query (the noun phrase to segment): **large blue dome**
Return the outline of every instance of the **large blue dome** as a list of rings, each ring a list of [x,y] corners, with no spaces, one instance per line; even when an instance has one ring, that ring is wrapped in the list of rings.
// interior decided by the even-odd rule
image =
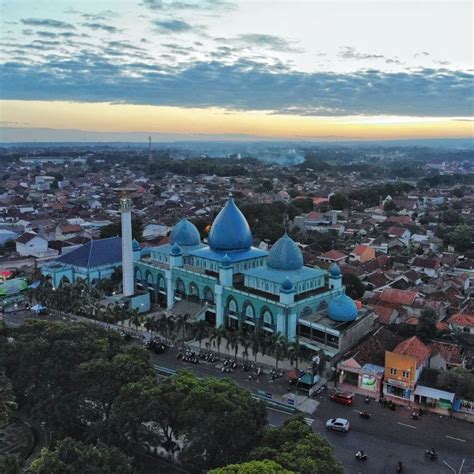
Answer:
[[[303,265],[303,256],[297,244],[285,233],[273,246],[270,251],[267,258],[267,263],[268,267],[279,270],[299,270]]]
[[[174,226],[171,232],[170,237],[170,241],[171,245],[176,243],[180,246],[189,246],[198,245],[200,242],[200,235],[198,230],[195,225],[186,219],[182,219],[179,223]]]
[[[226,204],[216,217],[210,229],[208,240],[209,245],[213,250],[229,252],[229,251],[246,250],[250,248],[253,242],[253,238],[247,221],[230,196]]]
[[[342,322],[354,321],[358,317],[358,312],[357,307],[355,303],[348,295],[342,294],[331,301],[328,306],[328,314],[329,318],[335,321]]]

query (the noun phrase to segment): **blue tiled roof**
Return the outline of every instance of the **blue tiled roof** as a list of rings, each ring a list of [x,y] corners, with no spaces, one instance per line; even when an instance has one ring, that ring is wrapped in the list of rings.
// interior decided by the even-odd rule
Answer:
[[[78,267],[89,268],[116,264],[122,262],[122,243],[120,237],[109,237],[111,238],[93,240],[70,252],[54,260],[58,262]]]
[[[357,318],[358,314],[357,306],[353,300],[349,296],[342,294],[329,302],[328,309],[328,314],[329,318],[335,321],[342,322],[353,321]]]
[[[209,233],[208,242],[210,247],[215,250],[227,252],[236,251],[247,250],[251,247],[253,239],[252,234],[247,221],[242,213],[235,204],[231,196],[227,202],[223,209],[219,212],[212,225]]]
[[[169,244],[165,244],[155,247],[153,247],[149,248],[150,255],[151,254],[158,253],[167,255],[171,255],[172,253],[171,248],[172,250],[173,245]],[[181,252],[183,255],[187,255],[191,253],[192,251],[197,250],[204,247],[208,247],[204,244],[200,243],[198,244],[199,245],[179,247],[181,248]]]
[[[268,252],[257,248],[251,247],[249,249],[238,251],[234,251],[227,254],[222,252],[217,251],[207,246],[196,250],[188,251],[188,254],[198,257],[215,261],[222,262],[226,254],[232,263],[267,256]]]
[[[270,251],[268,256],[267,263],[268,267],[280,270],[297,270],[303,266],[303,259],[302,254],[296,243],[285,233],[273,246]]]
[[[300,269],[289,272],[286,270],[277,270],[265,266],[242,271],[244,275],[252,276],[261,279],[277,283],[283,284],[286,278],[290,276],[293,285],[314,278],[327,274],[324,270],[302,266]]]
[[[200,235],[198,230],[195,225],[186,219],[183,219],[175,225],[172,230],[170,234],[170,243],[173,244],[177,243],[180,247],[187,246],[192,246],[200,244]]]

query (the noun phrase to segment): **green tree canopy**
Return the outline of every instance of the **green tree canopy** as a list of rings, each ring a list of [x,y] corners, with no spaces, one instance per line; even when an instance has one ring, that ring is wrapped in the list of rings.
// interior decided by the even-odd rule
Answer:
[[[437,320],[437,316],[436,312],[432,309],[426,309],[421,312],[418,322],[416,330],[416,335],[426,342],[436,336],[437,330],[436,326]]]
[[[447,236],[447,242],[453,245],[458,252],[463,252],[474,249],[474,226],[466,224],[460,224],[455,227]]]
[[[289,418],[281,427],[266,428],[262,441],[256,449],[251,453],[250,458],[258,460],[273,460],[286,469],[303,474],[324,473],[343,474],[343,468],[335,458],[330,444],[322,437],[312,432],[311,428],[306,424],[302,414]]]
[[[438,376],[437,381],[442,385],[444,385],[455,392],[458,398],[472,401],[474,398],[474,375],[469,370],[458,367],[447,371],[441,371]]]
[[[34,474],[81,474],[90,473],[113,474],[132,474],[133,470],[131,464],[131,460],[124,455],[119,449],[99,443],[95,446],[82,443],[69,438],[65,438],[52,450],[43,449],[40,457],[31,464],[30,472]]]
[[[105,238],[117,236],[121,236],[121,222],[115,222],[106,226],[105,226],[100,229],[100,238]],[[140,242],[143,238],[143,224],[141,220],[137,218],[132,218],[132,234],[133,238]]]
[[[254,460],[239,464],[232,464],[221,468],[217,468],[209,471],[209,474],[294,474],[294,472],[283,468],[281,465],[271,460],[262,460],[260,461]]]
[[[358,276],[353,273],[347,273],[343,275],[342,282],[346,287],[346,291],[347,295],[354,299],[358,299],[362,297],[365,291],[365,286]]]

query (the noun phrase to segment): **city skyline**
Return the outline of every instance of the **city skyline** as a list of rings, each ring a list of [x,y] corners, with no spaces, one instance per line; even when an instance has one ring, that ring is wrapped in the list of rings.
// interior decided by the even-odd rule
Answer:
[[[459,138],[472,137],[473,125],[471,2],[463,2],[269,2],[239,2],[219,0],[185,1],[144,0],[117,2],[108,1],[56,2],[54,6],[42,1],[2,1],[2,52],[0,100],[1,141],[72,140],[79,135],[98,136],[97,140],[113,140],[122,134],[141,132],[200,138],[208,136],[290,139],[356,139]],[[456,36],[449,29],[456,23]]]

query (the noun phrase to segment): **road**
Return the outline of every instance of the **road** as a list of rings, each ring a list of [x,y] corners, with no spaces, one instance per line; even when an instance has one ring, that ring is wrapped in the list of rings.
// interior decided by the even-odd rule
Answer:
[[[470,423],[440,417],[434,414],[424,415],[418,422],[410,419],[408,410],[399,408],[394,412],[383,408],[374,402],[366,405],[362,397],[357,397],[353,407],[348,407],[331,402],[325,394],[317,399],[320,403],[316,411],[310,416],[314,421],[311,426],[313,430],[327,438],[334,448],[336,457],[343,463],[346,473],[384,473],[396,472],[395,468],[398,461],[402,461],[404,468],[403,473],[421,474],[428,473],[432,474],[452,472],[458,474],[474,472],[474,429]],[[326,420],[334,416],[349,419],[351,426],[350,432],[344,433],[327,431],[325,427]],[[288,415],[274,410],[268,410],[270,424],[277,426],[284,422]],[[439,458],[435,462],[424,458],[424,450],[432,446],[439,452]],[[356,461],[353,454],[362,448],[368,455],[368,460],[364,462]],[[371,419],[367,420],[359,417],[359,410],[365,410],[372,414]]]

